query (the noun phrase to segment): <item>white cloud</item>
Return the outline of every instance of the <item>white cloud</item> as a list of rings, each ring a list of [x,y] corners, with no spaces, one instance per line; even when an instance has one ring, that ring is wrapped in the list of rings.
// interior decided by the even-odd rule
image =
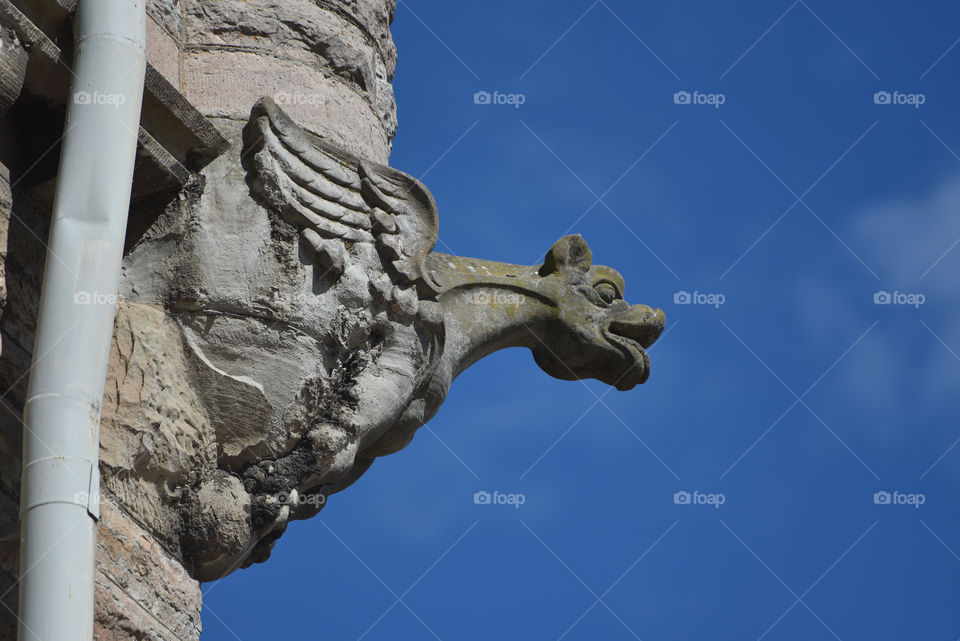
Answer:
[[[881,321],[870,335],[849,357],[849,362],[838,368],[836,382],[849,397],[847,401],[863,408],[862,415],[872,418],[869,429],[888,449],[917,438],[935,448],[942,444],[944,449],[960,435],[960,426],[942,417],[955,414],[957,392],[960,387],[960,363],[920,322],[926,323],[959,356],[960,352],[960,241],[952,251],[946,252],[960,237],[960,176],[953,176],[932,187],[927,193],[891,202],[869,203],[857,212],[850,239],[879,274],[878,290],[924,293],[927,301],[920,309],[875,306],[866,300],[851,301],[833,295],[837,292],[822,283],[818,285],[814,273],[803,277],[811,288],[820,292],[822,303],[813,307],[849,318],[861,315],[865,327],[873,320]],[[949,456],[939,465],[952,470],[960,469],[960,456]],[[943,452],[932,453],[931,461]]]

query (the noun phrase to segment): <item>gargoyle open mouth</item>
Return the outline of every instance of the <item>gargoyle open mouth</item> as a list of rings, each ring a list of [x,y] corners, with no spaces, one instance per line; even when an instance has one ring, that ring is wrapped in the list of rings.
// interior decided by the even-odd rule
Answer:
[[[626,391],[639,384],[645,383],[649,376],[651,366],[649,357],[642,345],[637,341],[620,335],[611,331],[604,331],[604,335],[610,343],[622,351],[632,362],[627,370],[619,375],[619,379],[615,383],[616,388],[621,391]]]
[[[614,384],[619,391],[631,390],[636,385],[645,383],[649,376],[651,367],[650,359],[646,351],[657,339],[663,331],[665,318],[661,310],[652,311],[647,308],[641,312],[634,307],[623,317],[612,320],[603,332],[605,338],[622,352],[631,362],[627,370],[621,373],[618,380]]]

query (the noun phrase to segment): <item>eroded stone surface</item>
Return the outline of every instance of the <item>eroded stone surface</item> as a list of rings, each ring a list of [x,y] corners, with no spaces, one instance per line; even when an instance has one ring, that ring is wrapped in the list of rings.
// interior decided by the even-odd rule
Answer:
[[[122,302],[118,307],[114,338],[109,361],[102,413],[100,458],[102,486],[117,498],[171,548],[179,551],[178,505],[215,465],[216,449],[213,429],[191,382],[191,369],[183,348],[178,325],[160,307]]]

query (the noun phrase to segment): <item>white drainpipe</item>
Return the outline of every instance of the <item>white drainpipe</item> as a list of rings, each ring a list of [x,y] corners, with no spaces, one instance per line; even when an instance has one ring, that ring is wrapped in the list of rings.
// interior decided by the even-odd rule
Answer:
[[[75,57],[37,325],[33,363],[24,415],[23,464],[21,491],[20,614],[19,641],[90,641],[93,636],[94,582],[97,520],[99,516],[99,482],[98,459],[100,413],[116,309],[116,298],[137,143],[145,68],[145,0],[80,0],[75,22]]]

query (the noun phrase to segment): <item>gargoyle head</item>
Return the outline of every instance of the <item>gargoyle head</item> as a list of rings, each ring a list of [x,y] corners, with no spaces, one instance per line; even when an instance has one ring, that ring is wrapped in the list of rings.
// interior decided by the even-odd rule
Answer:
[[[538,365],[551,376],[565,380],[593,378],[625,391],[645,382],[650,373],[650,360],[645,350],[656,341],[664,329],[665,316],[662,310],[642,305],[630,305],[622,298],[626,282],[618,272],[606,266],[592,265],[592,254],[586,242],[578,234],[561,238],[549,251],[538,273],[542,279],[537,288],[557,303],[557,326],[539,336],[539,344],[531,349]]]

